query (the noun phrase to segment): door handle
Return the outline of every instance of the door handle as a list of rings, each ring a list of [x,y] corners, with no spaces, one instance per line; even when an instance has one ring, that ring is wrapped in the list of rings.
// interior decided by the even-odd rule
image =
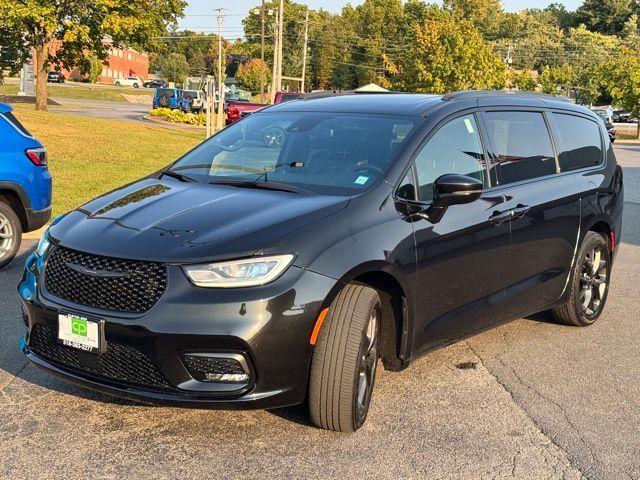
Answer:
[[[512,210],[513,213],[512,218],[521,218],[525,216],[529,211],[530,207],[526,205],[518,204],[517,207]]]
[[[489,217],[489,221],[497,225],[499,225],[510,220],[512,216],[513,209],[503,211],[494,211],[492,215]]]

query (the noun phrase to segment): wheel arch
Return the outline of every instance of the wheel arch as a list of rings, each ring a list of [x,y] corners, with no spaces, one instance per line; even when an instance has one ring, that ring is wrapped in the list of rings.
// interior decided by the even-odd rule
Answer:
[[[345,284],[354,283],[368,286],[375,289],[381,294],[382,312],[381,334],[379,347],[384,366],[388,370],[397,371],[406,367],[411,354],[412,316],[413,312],[412,303],[413,298],[409,287],[402,273],[397,266],[391,263],[382,261],[372,261],[354,267],[343,276],[329,294],[325,302],[325,306],[329,306]]]
[[[19,218],[22,227],[24,231],[28,231],[28,225],[27,210],[31,205],[27,195],[20,185],[15,184],[8,182],[0,182],[0,201],[2,201],[11,207]]]

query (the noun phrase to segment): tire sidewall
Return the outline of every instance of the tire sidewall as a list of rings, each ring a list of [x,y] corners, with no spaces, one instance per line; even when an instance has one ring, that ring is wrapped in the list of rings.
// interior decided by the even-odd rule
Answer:
[[[611,275],[611,258],[610,245],[605,237],[597,233],[590,232],[581,246],[576,263],[572,285],[572,307],[575,312],[575,316],[580,325],[586,326],[591,325],[596,322],[602,313],[605,306],[609,291]],[[601,246],[603,251],[606,255],[606,288],[598,309],[593,315],[587,316],[580,304],[580,293],[581,287],[580,280],[585,256],[589,249],[595,246]]]
[[[21,244],[22,236],[22,226],[19,219],[13,209],[0,200],[0,211],[9,221],[13,230],[15,238],[14,244],[8,254],[0,259],[0,268],[2,268],[11,262],[18,252]]]

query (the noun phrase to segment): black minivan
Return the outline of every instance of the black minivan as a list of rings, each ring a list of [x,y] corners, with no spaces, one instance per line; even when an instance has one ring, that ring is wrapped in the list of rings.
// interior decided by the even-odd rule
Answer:
[[[27,332],[20,345],[30,361],[52,373],[90,388],[145,402],[219,408],[272,408],[307,402],[312,421],[321,428],[353,432],[363,424],[369,408],[379,358],[388,370],[401,370],[421,354],[509,320],[547,309],[559,323],[588,327],[602,314],[621,230],[624,183],[603,123],[593,112],[555,97],[531,94],[468,91],[445,95],[355,94],[296,100],[265,108],[218,133],[163,170],[96,199],[56,220],[28,259],[19,289]]]

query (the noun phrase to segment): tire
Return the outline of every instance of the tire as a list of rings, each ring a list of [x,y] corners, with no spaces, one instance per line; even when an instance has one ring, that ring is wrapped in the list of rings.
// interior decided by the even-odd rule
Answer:
[[[366,419],[374,386],[377,361],[378,332],[381,318],[381,303],[378,293],[372,288],[349,283],[339,294],[332,303],[319,332],[312,358],[309,387],[308,404],[310,417],[313,423],[320,428],[341,432],[353,432],[360,428]]]
[[[166,95],[162,95],[158,98],[158,102],[161,107],[168,108],[170,104],[170,97]]]
[[[133,88],[137,88],[135,89],[139,88],[139,87],[138,83],[134,83],[133,86]]]
[[[551,309],[551,313],[555,321],[561,324],[573,326],[588,326],[593,324],[600,316],[604,308],[609,288],[611,265],[611,254],[608,240],[600,233],[588,231],[581,245],[571,275],[570,294],[566,304]]]
[[[7,204],[0,201],[0,269],[10,263],[18,252],[21,243],[22,235],[22,226],[19,219],[14,211]]]
[[[120,82],[115,82],[116,87],[117,86],[121,86]]]

